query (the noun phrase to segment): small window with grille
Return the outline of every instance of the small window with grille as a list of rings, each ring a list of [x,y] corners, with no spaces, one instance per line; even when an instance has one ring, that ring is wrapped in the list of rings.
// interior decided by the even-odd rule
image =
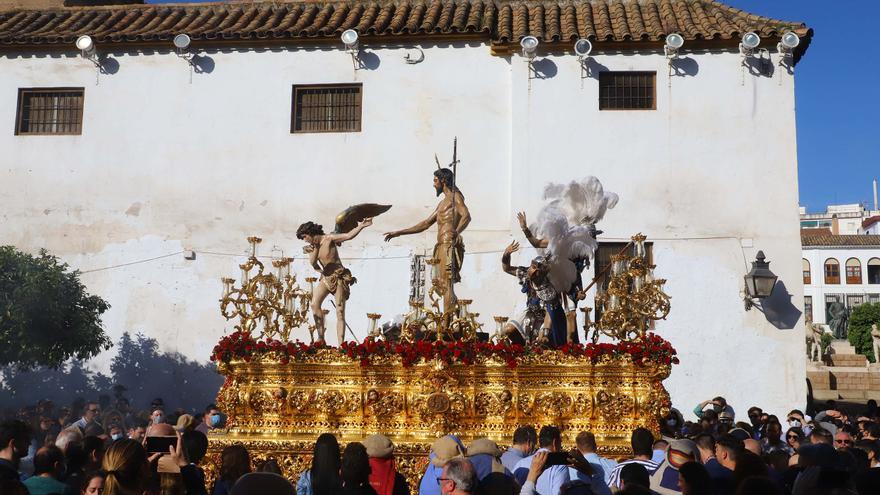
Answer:
[[[655,84],[656,72],[634,72],[600,72],[599,77],[599,110],[656,110],[656,89]]]
[[[327,84],[325,85],[293,85],[293,103],[291,133],[348,132],[361,132],[362,84]]]
[[[19,89],[15,131],[16,135],[82,135],[82,127],[84,92],[84,88],[37,88],[35,89]]]

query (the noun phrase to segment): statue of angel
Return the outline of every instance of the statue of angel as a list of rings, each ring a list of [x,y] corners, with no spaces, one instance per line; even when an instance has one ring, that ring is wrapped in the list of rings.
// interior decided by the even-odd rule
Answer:
[[[343,266],[337,249],[343,242],[353,239],[365,228],[372,225],[372,218],[387,211],[392,206],[368,203],[351,206],[337,216],[334,232],[330,234],[325,234],[322,225],[309,221],[300,225],[296,233],[297,238],[307,243],[303,250],[309,257],[310,264],[321,274],[320,279],[314,289],[311,301],[311,308],[319,341],[325,341],[325,328],[324,313],[320,307],[328,295],[333,294],[337,320],[337,335],[339,345],[344,341],[346,324],[345,317],[345,306],[350,294],[350,287],[357,281],[349,269]]]

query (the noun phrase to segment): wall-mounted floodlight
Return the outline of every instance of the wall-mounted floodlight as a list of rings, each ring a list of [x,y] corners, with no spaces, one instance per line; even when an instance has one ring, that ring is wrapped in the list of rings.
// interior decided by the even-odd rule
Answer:
[[[347,52],[353,55],[355,55],[359,52],[358,45],[359,36],[356,30],[349,29],[344,31],[341,35],[341,40],[345,47]]]
[[[684,37],[677,33],[672,33],[667,36],[665,40],[664,51],[667,58],[674,58],[678,56],[678,52],[683,46],[685,42]]]
[[[798,47],[800,43],[800,37],[795,33],[790,31],[785,33],[782,37],[780,42],[777,46],[778,51],[782,54],[787,57],[792,55],[794,49]]]
[[[76,47],[80,50],[82,56],[85,58],[94,62],[97,62],[97,54],[94,42],[90,35],[83,35],[78,37],[75,43]]]
[[[522,50],[522,56],[527,59],[531,63],[536,56],[537,48],[539,44],[539,40],[534,36],[529,35],[523,38],[520,43]]]
[[[574,45],[574,50],[579,59],[583,60],[589,56],[592,51],[592,45],[590,41],[586,39],[578,39]]]
[[[761,43],[761,38],[757,33],[753,32],[749,32],[744,34],[739,45],[740,53],[745,56],[751,56]]]
[[[177,50],[178,54],[184,53],[189,47],[192,41],[190,37],[186,34],[181,33],[177,35],[173,38],[173,44]]]

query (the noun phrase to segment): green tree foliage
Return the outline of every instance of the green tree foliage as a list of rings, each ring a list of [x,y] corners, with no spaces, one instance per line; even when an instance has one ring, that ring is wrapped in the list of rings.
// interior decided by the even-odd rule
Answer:
[[[11,246],[0,246],[0,367],[13,365],[26,369],[42,366],[58,368],[71,358],[82,360],[88,359],[111,347],[111,342],[101,327],[101,316],[110,306],[101,298],[87,293],[76,271],[68,271],[68,265],[42,250],[38,257],[20,252]]]
[[[849,319],[848,336],[849,342],[854,346],[857,353],[865,355],[872,362],[876,362],[876,356],[874,356],[872,345],[871,325],[876,323],[880,326],[880,303],[868,303],[858,306],[853,310]]]

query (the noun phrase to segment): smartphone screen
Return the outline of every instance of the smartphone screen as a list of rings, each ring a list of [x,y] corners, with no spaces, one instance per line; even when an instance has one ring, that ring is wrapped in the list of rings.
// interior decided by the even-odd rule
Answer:
[[[170,446],[177,446],[177,436],[152,436],[146,438],[146,449],[148,453],[168,453]]]
[[[568,452],[552,452],[548,453],[546,461],[544,466],[565,465],[569,464],[569,456],[570,456]]]

